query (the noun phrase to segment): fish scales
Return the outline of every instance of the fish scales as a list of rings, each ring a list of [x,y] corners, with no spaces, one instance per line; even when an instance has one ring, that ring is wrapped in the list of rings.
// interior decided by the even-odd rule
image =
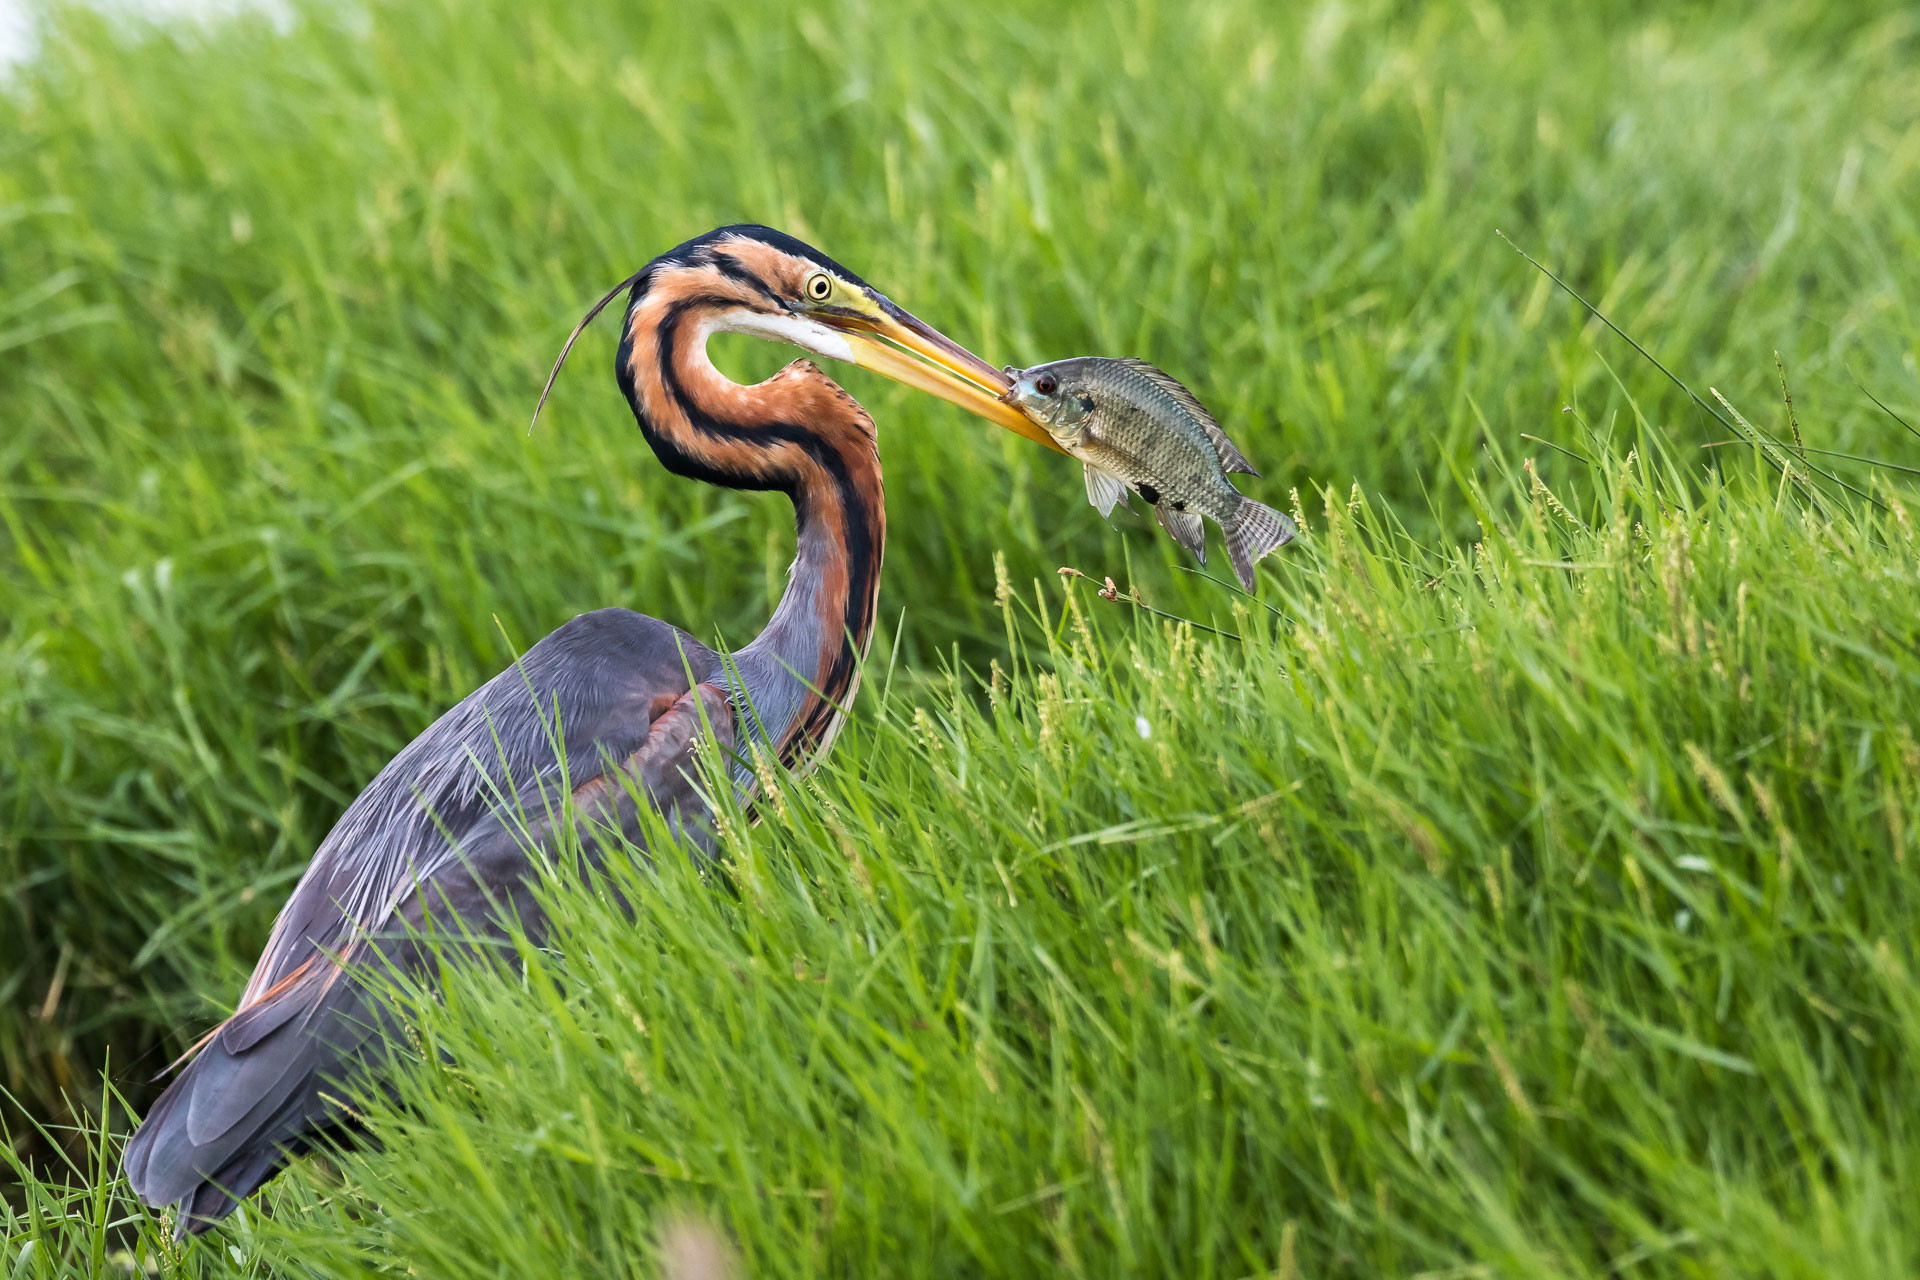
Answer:
[[[1204,515],[1222,527],[1230,560],[1243,586],[1251,590],[1254,563],[1295,535],[1295,526],[1286,516],[1239,493],[1226,473],[1258,474],[1189,390],[1161,370],[1136,359],[1081,357],[1008,371],[1015,383],[1002,398],[1018,407],[1084,465],[1088,499],[1105,517],[1132,492],[1145,499],[1168,532],[1205,565]]]

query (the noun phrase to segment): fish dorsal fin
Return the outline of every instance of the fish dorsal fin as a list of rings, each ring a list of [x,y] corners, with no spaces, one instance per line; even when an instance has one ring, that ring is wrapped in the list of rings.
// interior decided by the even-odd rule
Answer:
[[[1104,518],[1108,518],[1116,505],[1126,505],[1126,490],[1124,484],[1117,478],[1089,463],[1084,465],[1087,496],[1090,503]]]
[[[1214,446],[1225,472],[1258,475],[1235,444],[1229,439],[1210,414],[1187,387],[1159,368],[1137,358],[1121,357],[1118,362],[1146,378],[1171,396],[1199,422]]]

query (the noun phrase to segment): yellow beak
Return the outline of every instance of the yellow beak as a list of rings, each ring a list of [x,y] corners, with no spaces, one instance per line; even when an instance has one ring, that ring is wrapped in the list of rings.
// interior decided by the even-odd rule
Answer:
[[[815,318],[841,331],[849,339],[854,363],[898,382],[943,399],[985,419],[1058,452],[1065,452],[1042,427],[999,397],[1013,385],[1008,376],[884,298],[878,298],[878,315],[819,313]]]

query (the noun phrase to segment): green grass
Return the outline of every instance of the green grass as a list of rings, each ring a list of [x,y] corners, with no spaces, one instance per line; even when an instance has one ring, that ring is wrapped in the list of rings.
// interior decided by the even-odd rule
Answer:
[[[1723,433],[1498,242],[1496,226],[1558,267],[1671,364],[1783,436],[1778,351],[1810,446],[1913,458],[1852,377],[1919,423],[1920,24],[1904,9],[1593,7],[1544,19],[1525,6],[1080,6],[1046,18],[992,5],[947,19],[890,7],[417,5],[346,19],[303,8],[288,31],[245,19],[178,36],[60,10],[48,49],[0,103],[0,1082],[18,1101],[6,1265],[33,1276],[116,1256],[209,1272],[496,1274],[651,1273],[659,1224],[695,1207],[735,1237],[751,1273],[1908,1275],[1920,1266],[1916,1091],[1920,561],[1903,491],[1841,462],[1889,506],[1811,512],[1746,450],[1697,451]],[[588,298],[686,234],[747,217],[796,230],[989,359],[1139,352],[1192,381],[1268,474],[1250,492],[1306,499],[1308,535],[1263,572],[1264,610],[1183,573],[1158,531],[1098,524],[1069,465],[851,370],[843,378],[880,420],[894,534],[872,677],[830,766],[728,842],[726,875],[705,883],[674,860],[631,886],[640,928],[589,895],[559,894],[560,939],[519,984],[467,978],[417,1022],[459,1065],[416,1069],[384,1153],[304,1166],[198,1259],[182,1264],[114,1182],[101,1070],[127,1095],[227,1007],[293,877],[342,806],[400,743],[534,639],[581,609],[622,603],[737,642],[765,615],[790,552],[784,504],[674,482],[646,454],[607,375],[608,330],[590,334],[535,436],[523,424],[557,343]],[[1157,605],[1242,633],[1242,643],[1179,631],[1057,579],[1061,563],[1130,580]],[[738,343],[721,355],[748,374],[786,357]],[[22,1117],[91,1134],[59,1151]]]

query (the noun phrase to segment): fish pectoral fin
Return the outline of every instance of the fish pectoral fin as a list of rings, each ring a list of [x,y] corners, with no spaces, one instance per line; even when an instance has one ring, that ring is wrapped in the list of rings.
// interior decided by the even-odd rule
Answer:
[[[1163,503],[1155,507],[1156,514],[1161,524],[1178,543],[1194,555],[1203,567],[1206,562],[1206,551],[1204,529],[1201,518],[1198,514],[1190,511],[1176,511],[1169,504]]]
[[[1127,492],[1124,484],[1117,478],[1089,463],[1085,465],[1085,481],[1087,496],[1090,503],[1104,518],[1108,518],[1115,505],[1127,506]]]

